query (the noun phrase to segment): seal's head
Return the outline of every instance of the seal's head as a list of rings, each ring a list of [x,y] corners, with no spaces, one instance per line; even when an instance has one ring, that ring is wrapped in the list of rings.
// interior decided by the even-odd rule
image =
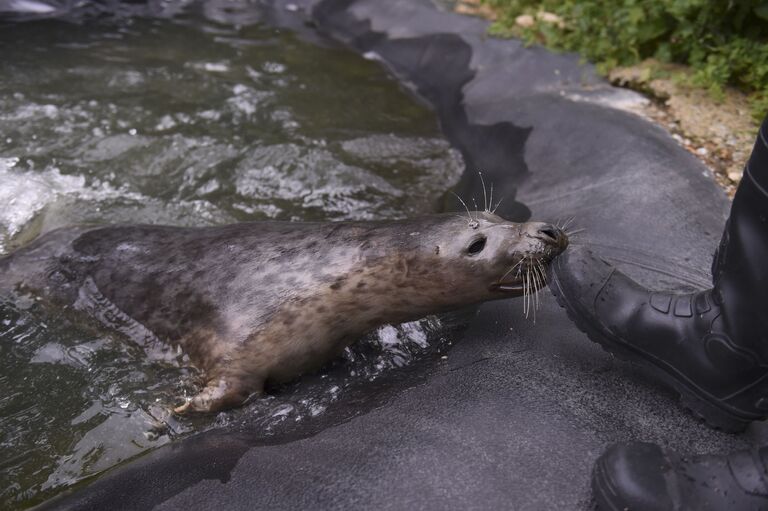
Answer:
[[[398,229],[401,242],[395,251],[401,271],[389,276],[398,288],[407,288],[411,304],[416,304],[415,296],[425,296],[423,302],[433,308],[449,309],[490,300],[533,294],[546,284],[547,265],[568,246],[568,239],[565,233],[554,225],[537,222],[517,223],[508,221],[494,214],[485,212],[473,213],[469,216],[444,214],[414,220],[409,229]]]

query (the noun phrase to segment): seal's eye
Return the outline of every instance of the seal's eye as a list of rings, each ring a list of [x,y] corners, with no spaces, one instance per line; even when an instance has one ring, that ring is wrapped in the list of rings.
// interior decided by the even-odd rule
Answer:
[[[481,252],[484,248],[486,243],[486,237],[482,237],[475,240],[471,243],[467,249],[467,253],[470,255],[475,255]]]

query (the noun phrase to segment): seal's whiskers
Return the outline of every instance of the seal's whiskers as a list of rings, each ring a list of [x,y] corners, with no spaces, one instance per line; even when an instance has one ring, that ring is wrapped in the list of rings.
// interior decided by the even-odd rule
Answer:
[[[484,205],[483,211],[490,214],[495,214],[497,210],[503,201],[505,197],[500,198],[494,206],[494,183],[490,181],[490,187],[486,186],[482,171],[477,171],[480,178],[483,189]]]
[[[535,325],[536,314],[535,316],[536,311],[540,306],[540,299],[539,292],[545,285],[545,280],[542,276],[540,272],[540,265],[539,261],[536,261],[536,264],[533,269],[535,277],[537,284],[535,292],[535,297],[534,320]]]
[[[472,200],[473,204],[475,208],[475,211],[477,217],[479,213],[479,208],[474,196],[473,195]]]
[[[491,211],[492,214],[495,214],[499,206],[500,206],[504,199],[504,197],[502,197],[497,203],[496,205]]]
[[[489,207],[487,211],[488,213],[492,213],[492,210],[491,212],[490,207],[492,207],[493,203],[493,193],[494,189],[493,186],[493,182],[491,182],[490,187]]]
[[[468,215],[470,222],[473,222],[477,220],[473,219],[470,210],[467,205],[465,201],[458,195],[454,192],[450,191],[460,202],[464,207]]]
[[[501,282],[513,271],[520,266],[523,261],[525,260],[525,255],[522,259],[510,267],[510,269],[504,274],[502,276],[498,281]],[[519,270],[517,275],[521,274],[520,273]]]
[[[482,184],[484,200],[484,206],[483,211],[488,212],[489,212],[488,199],[487,193],[486,190],[486,186],[482,173],[482,171],[478,171],[479,176]]]
[[[570,216],[564,221],[562,226],[556,224],[561,230],[565,231],[572,223],[575,219],[575,216]]]
[[[503,282],[504,278],[505,278],[514,270],[516,265],[513,265],[508,271],[503,274],[501,278],[498,279],[498,282]]]
[[[539,277],[540,285],[539,289],[543,289],[547,284],[546,274],[542,265],[540,261],[536,261],[536,271]],[[540,305],[539,299],[537,293],[537,309]]]
[[[524,298],[525,296],[524,305],[525,317],[528,319],[531,305],[531,274],[530,267],[526,267],[524,290]]]
[[[546,270],[540,260],[531,258],[531,263],[524,268],[525,272],[522,280],[523,292],[523,310],[526,320],[533,312],[533,321],[536,322],[536,310],[540,308],[540,302],[539,291],[547,285],[547,281]],[[526,256],[514,266],[517,267],[530,256]],[[522,271],[522,267],[519,273],[519,275]]]
[[[523,314],[527,319],[527,291],[528,293],[526,275],[524,275],[522,280],[523,292]]]
[[[538,300],[539,300],[538,289],[540,284],[537,276],[535,265],[531,269],[531,273],[533,282],[532,297],[533,302],[532,306],[533,312],[533,322],[535,325],[536,319],[536,311],[539,305]]]

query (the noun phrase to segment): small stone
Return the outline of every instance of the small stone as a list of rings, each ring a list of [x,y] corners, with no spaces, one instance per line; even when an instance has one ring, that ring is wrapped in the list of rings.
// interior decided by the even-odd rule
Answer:
[[[542,21],[546,23],[554,25],[560,28],[563,28],[565,24],[561,17],[553,13],[545,11],[541,11],[537,13],[537,18]]]
[[[526,14],[515,17],[515,24],[521,27],[526,28],[532,27],[535,23],[533,16]]]
[[[738,171],[732,171],[728,173],[728,177],[732,182],[737,183],[741,180],[742,176],[742,172]]]
[[[705,156],[708,154],[708,150],[704,147],[698,147],[700,148],[696,149],[696,153],[701,156]]]

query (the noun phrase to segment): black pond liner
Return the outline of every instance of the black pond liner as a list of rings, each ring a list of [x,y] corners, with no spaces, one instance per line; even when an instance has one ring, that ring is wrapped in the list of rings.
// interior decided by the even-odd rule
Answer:
[[[631,439],[657,442],[684,452],[725,452],[767,436],[756,424],[742,437],[712,431],[678,406],[676,397],[632,367],[609,356],[577,330],[545,291],[535,320],[523,316],[521,299],[482,305],[446,359],[425,369],[419,385],[382,392],[386,397],[359,404],[364,413],[334,421],[332,410],[286,437],[266,439],[242,431],[212,430],[164,447],[113,470],[83,488],[49,502],[45,508],[82,509],[585,509],[592,507],[588,481],[594,459],[612,442]],[[268,21],[310,33],[307,24],[367,57],[378,59],[404,84],[435,109],[446,137],[462,152],[468,167],[456,193],[483,200],[478,169],[503,201],[498,212],[509,219],[565,220],[573,215],[573,227],[585,230],[573,242],[590,244],[625,271],[648,285],[667,288],[707,286],[711,259],[727,215],[728,201],[705,167],[660,128],[617,107],[637,96],[608,86],[573,55],[559,55],[486,36],[487,22],[443,11],[429,0],[271,1]],[[456,207],[447,197],[446,208]]]

